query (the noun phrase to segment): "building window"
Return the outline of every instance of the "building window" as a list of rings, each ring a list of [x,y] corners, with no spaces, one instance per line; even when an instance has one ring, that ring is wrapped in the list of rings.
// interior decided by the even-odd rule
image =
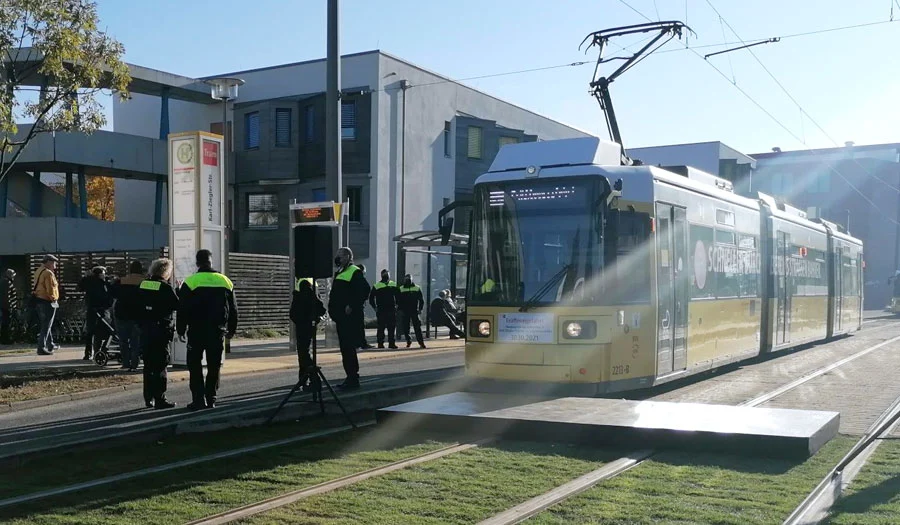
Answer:
[[[475,126],[468,126],[468,146],[467,157],[471,159],[482,159],[482,128]]]
[[[326,188],[314,188],[312,191],[312,202],[321,202],[326,201],[327,195]]]
[[[259,138],[260,134],[259,125],[259,112],[254,112],[245,114],[245,149],[255,149],[259,147]]]
[[[348,218],[350,222],[358,223],[361,222],[362,187],[358,186],[349,186],[346,190],[346,196],[349,203],[348,214]]]
[[[248,194],[248,228],[255,229],[273,229],[278,227],[278,198],[277,194]]]
[[[341,135],[343,140],[356,140],[356,101],[350,101],[348,102],[343,102],[341,106]]]
[[[286,147],[291,145],[291,124],[292,110],[285,108],[277,108],[275,114],[275,119],[276,123],[275,130],[275,146],[280,147]]]
[[[315,107],[310,105],[305,108],[305,139],[306,143],[311,143],[314,141],[315,127]]]
[[[501,148],[506,145],[513,144],[517,144],[521,141],[517,137],[499,136],[499,147]]]
[[[445,120],[443,134],[443,139],[444,153],[445,157],[451,157],[451,122]]]

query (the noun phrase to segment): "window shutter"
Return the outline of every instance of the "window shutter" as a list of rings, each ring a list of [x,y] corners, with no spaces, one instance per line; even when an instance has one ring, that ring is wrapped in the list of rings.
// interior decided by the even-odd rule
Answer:
[[[467,157],[473,159],[482,159],[482,128],[474,126],[468,126],[468,150]]]
[[[341,103],[341,117],[342,139],[353,140],[356,138],[356,103],[353,101]]]
[[[259,148],[259,115],[257,111],[246,115],[245,118],[246,146],[247,149]]]
[[[276,146],[291,146],[291,109],[276,109]]]
[[[521,141],[516,137],[501,136],[499,139],[499,143],[500,147],[511,144],[517,144]]]

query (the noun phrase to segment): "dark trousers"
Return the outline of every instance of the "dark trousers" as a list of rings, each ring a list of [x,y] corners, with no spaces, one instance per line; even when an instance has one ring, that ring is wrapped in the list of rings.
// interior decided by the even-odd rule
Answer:
[[[417,313],[408,313],[400,310],[399,315],[399,331],[398,336],[404,336],[408,345],[412,342],[409,334],[410,324],[413,326],[415,334],[416,340],[420,345],[424,345],[424,341],[421,329],[421,322]]]
[[[339,340],[340,350],[342,357],[342,363],[348,380],[353,381],[358,380],[359,376],[359,365],[357,353],[359,333],[359,325],[362,321],[357,319],[356,316],[349,316],[335,322]]]
[[[443,326],[449,329],[451,338],[457,337],[465,337],[464,332],[460,330],[458,326],[450,319],[445,319],[440,322],[436,322],[436,326]]]
[[[385,338],[385,329],[387,332],[387,338],[390,345],[395,345],[395,336],[397,321],[396,312],[393,310],[383,311],[377,311],[377,342],[380,346],[384,344]]]
[[[142,351],[144,360],[143,377],[143,392],[145,401],[148,402],[152,400],[158,403],[165,400],[167,387],[167,367],[170,363],[170,343],[174,334],[171,329],[151,324],[145,324],[142,329],[143,339]],[[132,348],[133,352],[137,352],[137,348]]]
[[[53,351],[54,343],[52,333],[52,327],[57,309],[48,301],[38,300],[36,304],[37,315],[39,322],[39,334],[37,344],[37,351]]]
[[[100,322],[99,316],[106,316],[106,308],[88,308],[86,314],[84,335],[85,347],[85,356],[91,356],[94,350],[98,350],[101,345],[101,341],[97,334],[97,327]]]
[[[12,310],[3,308],[5,309],[0,309],[0,344],[12,344],[10,331]]]
[[[188,333],[187,358],[190,380],[189,380],[193,403],[203,404],[204,400],[208,403],[216,400],[222,356],[224,349],[224,335],[220,329],[208,330],[198,330],[192,327]],[[205,354],[207,363],[207,374],[204,382],[202,361]]]
[[[140,341],[141,331],[140,322],[131,320],[117,319],[116,326],[119,342],[122,365],[127,367],[136,369],[139,365],[142,352],[142,346]]]
[[[312,357],[310,352],[312,340],[314,334],[313,327],[309,325],[304,326],[296,325],[296,331],[297,350],[299,366],[299,373],[301,377],[307,372],[312,372],[310,369],[313,365]]]

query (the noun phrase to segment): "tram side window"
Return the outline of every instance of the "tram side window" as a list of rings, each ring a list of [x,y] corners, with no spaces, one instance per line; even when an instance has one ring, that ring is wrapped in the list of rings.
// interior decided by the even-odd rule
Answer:
[[[604,245],[605,249],[605,267],[603,275],[604,293],[600,300],[602,304],[611,305],[648,302],[650,298],[650,285],[651,279],[650,266],[652,250],[650,235],[650,214],[627,210],[610,210],[607,214]]]
[[[750,235],[739,235],[739,265],[740,297],[759,297],[759,257],[757,247],[757,237]]]
[[[844,296],[853,296],[858,293],[858,289],[856,265],[856,261],[846,256],[842,256],[842,267],[843,273],[842,277],[843,293]]]
[[[717,274],[717,298],[729,298],[738,297],[741,279],[738,269],[739,264],[738,257],[739,253],[735,241],[735,232],[717,229],[714,235],[716,239],[713,262],[713,268]]]

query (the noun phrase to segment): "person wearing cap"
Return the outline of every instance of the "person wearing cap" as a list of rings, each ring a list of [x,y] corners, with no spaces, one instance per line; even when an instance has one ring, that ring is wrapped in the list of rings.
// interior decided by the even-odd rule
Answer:
[[[385,335],[385,329],[387,332],[387,337],[390,349],[397,349],[395,338],[397,318],[396,314],[399,290],[396,283],[390,279],[390,272],[386,269],[381,269],[381,280],[374,285],[369,296],[369,303],[376,312],[377,322],[377,340],[378,348],[384,349]]]
[[[59,346],[54,343],[52,335],[52,328],[60,296],[59,285],[55,272],[57,267],[58,257],[48,254],[43,257],[43,264],[34,272],[32,294],[39,321],[40,328],[37,344],[37,355],[52,355]]]
[[[324,305],[316,294],[314,280],[310,278],[298,278],[295,283],[289,315],[291,320],[296,325],[296,338],[300,380],[304,382],[302,389],[307,390],[312,373],[310,369],[313,365],[310,349],[312,339],[315,335],[316,324],[326,313]]]
[[[11,318],[18,309],[18,298],[15,287],[15,282],[16,272],[12,269],[8,267],[0,281],[0,344],[12,344],[10,331],[11,325]]]
[[[213,269],[212,254],[209,250],[203,249],[196,253],[198,272],[185,279],[178,292],[179,306],[176,321],[179,338],[183,343],[187,334],[187,363],[189,371],[192,401],[188,406],[191,411],[215,407],[225,337],[231,339],[235,335],[238,322],[238,313],[235,301],[233,283],[224,275]],[[207,364],[207,375],[204,382],[202,361],[205,353]]]
[[[151,264],[149,279],[142,281],[136,294],[137,303],[142,307],[141,329],[144,359],[143,380],[143,389],[145,404],[147,408],[164,409],[173,408],[176,404],[166,399],[167,381],[167,367],[171,361],[170,347],[175,331],[173,324],[173,313],[178,309],[179,299],[175,291],[168,282],[172,273],[172,262],[166,258],[160,258]]]
[[[415,336],[420,348],[425,348],[421,325],[420,315],[425,304],[423,295],[420,287],[413,282],[410,274],[405,274],[403,283],[399,289],[398,309],[399,313],[399,328],[397,336],[403,336],[406,340],[406,347],[409,348],[412,343],[409,333],[411,323],[415,333]]]
[[[85,344],[84,360],[92,360],[94,348],[99,347],[100,342],[95,340],[96,328],[100,318],[106,318],[109,309],[112,305],[112,298],[106,278],[106,269],[101,266],[95,266],[89,274],[81,279],[78,285],[78,290],[84,292],[86,310],[84,336]]]
[[[365,322],[363,308],[369,294],[370,288],[361,271],[353,262],[353,251],[348,247],[341,247],[337,251],[334,261],[337,271],[334,276],[328,302],[328,312],[331,318],[335,322],[346,380],[338,387],[347,390],[360,388],[358,356],[356,352],[359,345],[359,326]]]

